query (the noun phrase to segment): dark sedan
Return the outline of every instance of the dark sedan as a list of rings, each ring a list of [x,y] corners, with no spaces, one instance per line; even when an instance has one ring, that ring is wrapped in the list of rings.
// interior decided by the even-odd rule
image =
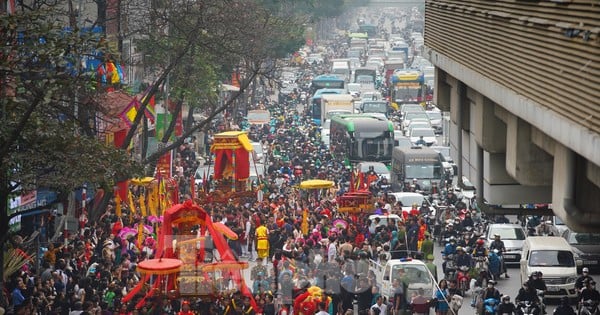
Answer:
[[[583,263],[578,269],[585,267],[596,271],[600,270],[600,234],[594,233],[577,233],[567,229],[563,232],[563,236],[572,247],[575,254]]]

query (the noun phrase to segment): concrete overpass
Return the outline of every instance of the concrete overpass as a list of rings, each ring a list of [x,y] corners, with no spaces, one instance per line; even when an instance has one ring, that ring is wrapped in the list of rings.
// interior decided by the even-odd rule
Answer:
[[[553,211],[574,230],[600,231],[600,6],[584,0],[521,1],[509,0],[488,1],[482,0],[427,0],[425,14],[425,54],[437,68],[434,99],[439,106],[451,112],[450,150],[459,167],[459,179],[463,174],[477,187],[479,196],[491,204],[552,203]]]
[[[412,7],[414,6],[421,7],[425,4],[425,0],[352,0],[347,2],[347,5],[352,6],[361,6],[377,8],[394,7]]]

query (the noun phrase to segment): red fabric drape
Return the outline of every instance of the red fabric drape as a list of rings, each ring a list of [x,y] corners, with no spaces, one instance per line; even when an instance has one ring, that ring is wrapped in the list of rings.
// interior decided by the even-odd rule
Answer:
[[[249,152],[247,151],[243,148],[240,148],[236,150],[236,165],[235,176],[236,180],[247,179],[249,176],[250,165],[249,158]]]

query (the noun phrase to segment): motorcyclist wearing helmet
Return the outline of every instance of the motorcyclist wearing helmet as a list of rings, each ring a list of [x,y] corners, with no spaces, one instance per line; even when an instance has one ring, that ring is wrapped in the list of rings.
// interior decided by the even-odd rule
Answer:
[[[600,302],[600,294],[596,289],[596,283],[594,280],[590,280],[585,282],[585,286],[582,290],[580,296],[580,302],[582,302],[590,300],[597,303]]]
[[[569,298],[565,296],[563,296],[560,301],[560,305],[555,308],[553,315],[574,315],[576,314],[574,310],[571,306],[569,302]]]
[[[534,288],[530,286],[529,282],[524,282],[519,290],[518,294],[515,299],[516,303],[527,302],[535,303],[535,304],[539,303],[539,299]]]
[[[540,290],[545,292],[547,289],[545,282],[542,277],[542,273],[539,271],[534,271],[529,278],[528,282],[531,287],[536,290]]]
[[[485,249],[485,242],[482,238],[478,239],[477,240],[475,248],[473,248],[473,258],[481,258],[479,257],[486,258],[488,255],[488,251],[486,247]]]
[[[501,297],[500,293],[495,287],[496,282],[494,280],[490,280],[487,284],[487,288],[483,291],[482,298],[484,301],[489,298],[492,298],[497,300],[500,301],[500,297]]]
[[[469,211],[468,211],[466,212],[465,213],[465,217],[462,222],[462,226],[466,228],[467,227],[472,227],[474,226],[474,222]]]
[[[472,266],[472,262],[471,257],[469,254],[465,253],[465,251],[463,247],[457,246],[456,249],[456,255],[457,253],[456,260],[456,264],[457,268],[466,267],[470,268]]]
[[[497,312],[498,315],[509,315],[516,314],[516,307],[510,300],[510,296],[506,295],[503,295],[501,304],[498,305]]]
[[[498,234],[494,234],[494,240],[490,245],[490,250],[492,250],[497,249],[499,253],[497,254],[501,257],[504,252],[506,252],[506,249],[503,241],[501,240],[501,236]],[[507,270],[506,266],[503,261],[501,269],[502,268],[501,272],[505,272],[505,278],[510,278],[507,272]]]
[[[449,258],[455,255],[456,253],[457,243],[456,245],[456,240],[454,237],[450,237],[449,242],[445,247],[443,251],[443,255],[445,258]],[[443,273],[446,274],[446,268],[447,262],[445,259],[442,265]]]
[[[443,239],[449,239],[454,237],[455,238],[457,237],[457,233],[454,228],[454,224],[452,223],[448,223],[445,230],[444,229],[443,236],[442,234]]]
[[[584,288],[584,284],[586,280],[589,280],[590,281],[594,279],[589,275],[589,269],[586,267],[585,266],[582,270],[582,274],[577,278],[575,284],[575,288],[579,291],[580,291]]]

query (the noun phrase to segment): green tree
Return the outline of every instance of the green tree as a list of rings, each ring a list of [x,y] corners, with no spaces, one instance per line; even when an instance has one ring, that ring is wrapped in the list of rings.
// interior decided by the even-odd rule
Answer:
[[[125,152],[108,146],[97,136],[99,131],[94,124],[96,115],[106,112],[107,108],[96,102],[98,92],[95,80],[80,67],[81,56],[88,55],[92,50],[103,51],[100,39],[77,31],[64,31],[64,23],[55,18],[67,14],[52,7],[38,7],[32,10],[24,10],[15,15],[0,15],[0,39],[4,44],[0,50],[0,229],[3,233],[0,239],[0,250],[3,250],[8,236],[8,222],[7,207],[10,196],[44,187],[60,192],[69,192],[85,183],[112,188],[113,178],[133,175],[138,169]]]

